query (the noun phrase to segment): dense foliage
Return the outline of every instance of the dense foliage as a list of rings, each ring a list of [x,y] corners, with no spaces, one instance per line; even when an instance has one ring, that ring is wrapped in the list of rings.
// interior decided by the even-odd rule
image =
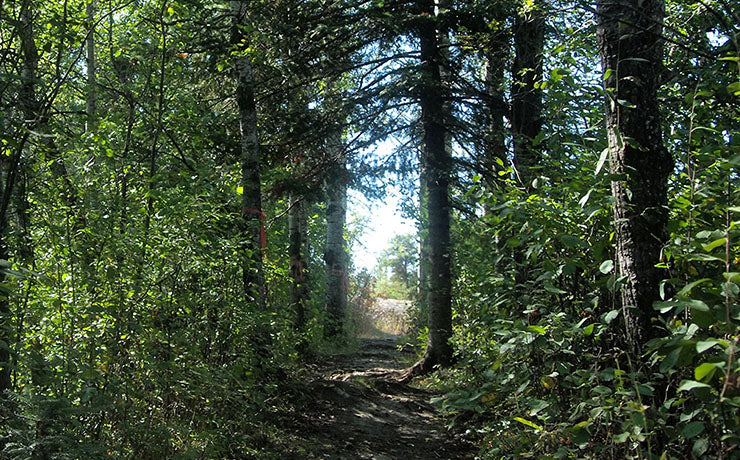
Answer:
[[[635,354],[626,340],[620,292],[629,282],[620,272],[612,184],[625,178],[611,172],[604,108],[610,69],[600,69],[596,7],[585,2],[464,0],[434,4],[393,1],[237,1],[248,11],[243,23],[234,20],[229,3],[207,0],[6,0],[0,3],[0,271],[0,458],[239,458],[279,456],[291,438],[279,429],[301,389],[297,375],[304,360],[345,337],[329,337],[324,291],[338,289],[350,302],[345,330],[368,328],[368,309],[375,294],[415,299],[413,334],[427,343],[429,215],[422,100],[441,84],[442,114],[426,120],[445,127],[444,147],[450,155],[451,252],[452,279],[454,365],[421,380],[446,393],[435,401],[453,426],[480,444],[480,458],[733,458],[740,455],[740,388],[738,359],[740,299],[740,135],[740,10],[732,1],[667,1],[658,97],[664,144],[676,162],[668,181],[668,224],[657,266],[663,275],[643,351]],[[326,266],[328,183],[383,198],[385,180],[408,192],[404,211],[419,222],[419,235],[397,237],[382,257],[375,286],[370,275]],[[246,169],[240,143],[245,131],[238,108],[237,62],[253,66],[260,171],[258,210],[244,207]],[[513,125],[511,111],[523,94],[541,96],[536,136],[528,138]],[[522,24],[535,21],[544,35],[532,69],[521,68]],[[243,285],[255,260],[262,264],[265,300],[262,307]],[[399,144],[389,156],[373,155],[373,145],[391,135]],[[419,31],[439,48],[421,65]],[[429,62],[439,62],[437,81],[430,83]],[[613,104],[629,109],[640,101],[619,100]]]

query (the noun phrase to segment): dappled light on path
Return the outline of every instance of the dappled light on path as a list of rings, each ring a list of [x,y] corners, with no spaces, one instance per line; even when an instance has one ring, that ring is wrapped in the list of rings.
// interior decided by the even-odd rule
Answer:
[[[298,435],[306,441],[306,445],[313,446],[312,458],[335,459],[457,459],[473,458],[471,447],[448,432],[430,404],[431,393],[395,381],[393,375],[413,361],[414,355],[409,351],[401,351],[396,338],[372,339],[361,339],[359,350],[354,353],[330,356],[314,369],[314,380],[309,384],[311,399],[302,411]]]

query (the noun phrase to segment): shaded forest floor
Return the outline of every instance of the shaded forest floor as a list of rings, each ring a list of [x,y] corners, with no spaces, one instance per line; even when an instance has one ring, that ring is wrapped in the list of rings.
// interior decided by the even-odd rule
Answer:
[[[298,444],[295,458],[340,459],[408,460],[413,459],[462,459],[473,458],[474,449],[449,433],[429,402],[433,393],[394,381],[389,371],[405,368],[414,357],[411,353],[398,350],[396,337],[360,339],[359,349],[353,353],[332,355],[309,367],[308,394],[290,427]]]

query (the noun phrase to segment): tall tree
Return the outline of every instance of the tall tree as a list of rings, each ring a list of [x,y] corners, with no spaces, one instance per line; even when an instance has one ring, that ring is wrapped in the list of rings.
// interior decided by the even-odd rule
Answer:
[[[250,300],[255,302],[262,311],[266,308],[266,290],[262,260],[265,243],[264,213],[262,208],[261,165],[261,157],[259,148],[254,74],[251,58],[248,54],[249,48],[249,38],[245,33],[245,29],[248,25],[247,2],[242,0],[232,0],[230,4],[233,17],[233,28],[232,41],[238,55],[235,61],[235,68],[237,81],[236,98],[238,106],[240,133],[240,153],[242,200],[242,220],[244,227],[244,249],[246,260],[242,268],[244,289],[245,293]]]
[[[292,283],[291,290],[291,299],[296,312],[295,327],[298,331],[302,330],[306,322],[306,315],[307,303],[310,294],[309,275],[307,270],[308,260],[307,256],[308,250],[307,217],[305,197],[294,195],[291,199],[289,214],[289,244],[288,251]]]
[[[514,142],[514,163],[520,183],[528,190],[534,178],[533,170],[541,161],[541,148],[534,142],[542,129],[542,92],[538,84],[542,79],[544,38],[545,34],[544,5],[543,0],[537,0],[527,4],[526,8],[521,7],[516,17],[514,27],[514,43],[515,53],[512,69],[511,105],[510,118]]]
[[[95,125],[97,116],[98,95],[96,74],[97,70],[95,26],[96,22],[97,0],[86,0],[86,11],[88,30],[86,41],[86,50],[87,84],[86,103],[87,125],[88,129]]]
[[[639,353],[650,336],[650,319],[653,313],[652,303],[659,299],[659,284],[663,276],[663,270],[656,268],[666,236],[667,210],[667,180],[674,167],[672,156],[664,146],[657,92],[659,88],[663,53],[662,31],[665,5],[663,0],[603,0],[598,3],[598,35],[606,96],[606,121],[611,172],[616,178],[611,185],[614,202],[614,213],[616,236],[616,252],[620,276],[627,278],[621,289],[621,300],[626,330],[626,341],[633,352]]]
[[[484,136],[484,154],[482,164],[490,187],[499,182],[501,176],[497,173],[506,169],[508,164],[504,118],[508,115],[508,108],[505,99],[504,89],[505,83],[505,71],[510,52],[510,28],[507,23],[508,8],[504,5],[495,4],[493,14],[489,26],[484,54],[485,60],[485,81],[484,94],[486,122]]]
[[[326,284],[326,310],[328,318],[327,331],[327,336],[334,336],[342,334],[347,306],[347,268],[344,239],[344,231],[346,216],[348,174],[346,167],[346,155],[340,132],[336,131],[330,137],[328,144],[331,165],[327,173],[327,226],[326,247],[324,255],[327,269]]]
[[[428,291],[429,311],[429,331],[426,349],[421,359],[404,373],[403,379],[430,372],[436,365],[447,366],[452,363],[453,350],[449,340],[452,334],[451,292],[450,221],[449,185],[452,163],[449,150],[446,146],[446,133],[444,113],[443,83],[440,70],[442,56],[439,45],[434,0],[418,0],[416,4],[419,12],[419,32],[422,76],[419,99],[423,132],[423,156],[426,184],[428,213],[429,271]]]

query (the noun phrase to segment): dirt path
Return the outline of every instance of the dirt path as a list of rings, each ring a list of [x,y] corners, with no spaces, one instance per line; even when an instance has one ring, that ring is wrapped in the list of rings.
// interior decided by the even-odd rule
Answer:
[[[357,353],[331,356],[311,371],[315,378],[309,385],[309,398],[301,412],[297,436],[306,442],[310,454],[304,453],[302,458],[337,459],[410,460],[415,459],[473,459],[473,449],[448,433],[428,401],[433,395],[428,392],[395,382],[376,369],[400,369],[407,366],[413,355],[398,351],[395,339],[363,339]]]

